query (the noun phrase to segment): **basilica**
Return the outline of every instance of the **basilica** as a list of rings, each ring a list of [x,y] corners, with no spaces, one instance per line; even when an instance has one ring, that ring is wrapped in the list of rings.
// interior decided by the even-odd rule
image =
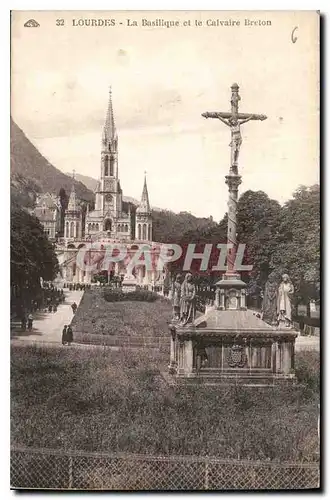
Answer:
[[[77,197],[73,183],[67,207],[64,216],[64,228],[63,237],[55,237],[59,234],[60,220],[60,205],[57,197],[48,193],[39,197],[34,213],[38,217],[50,239],[54,241],[62,278],[72,282],[90,282],[97,273],[105,270],[101,267],[93,273],[89,272],[79,267],[77,255],[80,250],[92,244],[122,243],[127,247],[128,252],[136,251],[140,244],[149,246],[151,254],[159,253],[159,246],[153,242],[152,233],[152,217],[147,186],[146,175],[144,179],[140,204],[136,207],[130,204],[123,205],[123,194],[119,179],[118,146],[118,138],[113,111],[112,94],[110,88],[108,104],[102,138],[100,176],[95,191],[95,205],[92,211],[88,205],[84,217],[80,201]],[[158,282],[163,279],[163,273],[147,270],[142,266],[138,266],[133,273],[137,283],[147,285]],[[121,263],[114,268],[106,271],[112,274],[126,275],[125,263]]]
[[[73,239],[80,239],[84,235],[94,239],[106,238],[122,242],[135,240],[142,241],[152,241],[152,222],[146,178],[145,177],[140,204],[133,215],[129,207],[127,213],[123,211],[122,192],[119,178],[118,157],[118,137],[114,118],[111,89],[110,89],[108,107],[102,136],[101,165],[100,175],[95,192],[95,209],[86,213],[84,229],[82,225],[82,218],[73,185],[65,217],[64,236],[65,241]]]

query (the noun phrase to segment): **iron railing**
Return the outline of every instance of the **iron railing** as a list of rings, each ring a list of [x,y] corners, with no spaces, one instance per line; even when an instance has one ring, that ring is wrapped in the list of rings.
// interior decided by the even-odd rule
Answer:
[[[34,489],[97,490],[221,490],[259,490],[270,489],[274,490],[313,489],[320,487],[319,463],[282,463],[262,461],[244,461],[226,460],[209,457],[168,456],[164,457],[144,455],[97,453],[13,447],[11,451],[11,488]]]

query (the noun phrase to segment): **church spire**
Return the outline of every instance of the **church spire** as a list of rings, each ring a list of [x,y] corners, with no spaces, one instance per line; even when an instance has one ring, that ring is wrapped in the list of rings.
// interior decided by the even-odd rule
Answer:
[[[70,195],[68,203],[68,207],[67,210],[70,211],[76,211],[76,202],[77,202],[76,198],[75,185],[74,186],[75,178],[75,170],[73,170],[72,179],[72,186]]]
[[[103,141],[106,143],[112,142],[113,140],[117,140],[117,133],[115,125],[113,109],[112,102],[112,90],[110,85],[109,90],[109,98],[106,119],[103,132]]]
[[[138,208],[137,207],[137,212],[149,214],[150,212],[150,208],[148,192],[146,177],[146,172],[145,172],[143,189],[141,199],[141,201]]]
[[[70,211],[76,211],[76,196],[75,187],[73,183],[69,199],[68,206],[67,210]]]

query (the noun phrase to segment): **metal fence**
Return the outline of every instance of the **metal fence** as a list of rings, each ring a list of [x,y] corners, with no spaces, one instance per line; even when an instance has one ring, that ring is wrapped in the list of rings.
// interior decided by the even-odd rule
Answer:
[[[319,463],[285,463],[223,460],[210,457],[192,457],[178,456],[158,457],[145,455],[89,453],[73,451],[30,449],[14,447],[11,451],[11,487],[28,489],[117,490],[253,490],[271,489],[278,490],[319,488]]]

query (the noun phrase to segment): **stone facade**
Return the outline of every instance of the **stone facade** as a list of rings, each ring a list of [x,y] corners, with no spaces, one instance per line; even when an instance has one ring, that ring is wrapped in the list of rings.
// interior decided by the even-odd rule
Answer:
[[[108,268],[101,265],[95,271],[87,271],[79,266],[77,255],[80,250],[96,244],[100,244],[99,254],[102,258],[103,248],[112,243],[120,243],[126,245],[128,257],[138,250],[139,246],[147,243],[153,261],[159,250],[159,246],[152,241],[152,219],[146,177],[144,179],[140,203],[135,212],[129,208],[127,212],[123,211],[122,191],[119,178],[118,153],[118,137],[114,118],[111,89],[102,137],[100,176],[95,191],[95,206],[94,210],[87,209],[84,226],[83,227],[81,207],[73,186],[71,192],[64,222],[64,238],[57,242],[57,251],[62,277],[67,281],[90,282],[95,274],[106,271],[109,276],[114,275],[127,276],[127,261],[116,263]],[[138,265],[133,271],[137,284],[147,286],[162,283],[165,277],[165,271],[148,270],[142,265]],[[95,248],[89,255],[97,253]],[[88,249],[86,253],[88,258]]]

